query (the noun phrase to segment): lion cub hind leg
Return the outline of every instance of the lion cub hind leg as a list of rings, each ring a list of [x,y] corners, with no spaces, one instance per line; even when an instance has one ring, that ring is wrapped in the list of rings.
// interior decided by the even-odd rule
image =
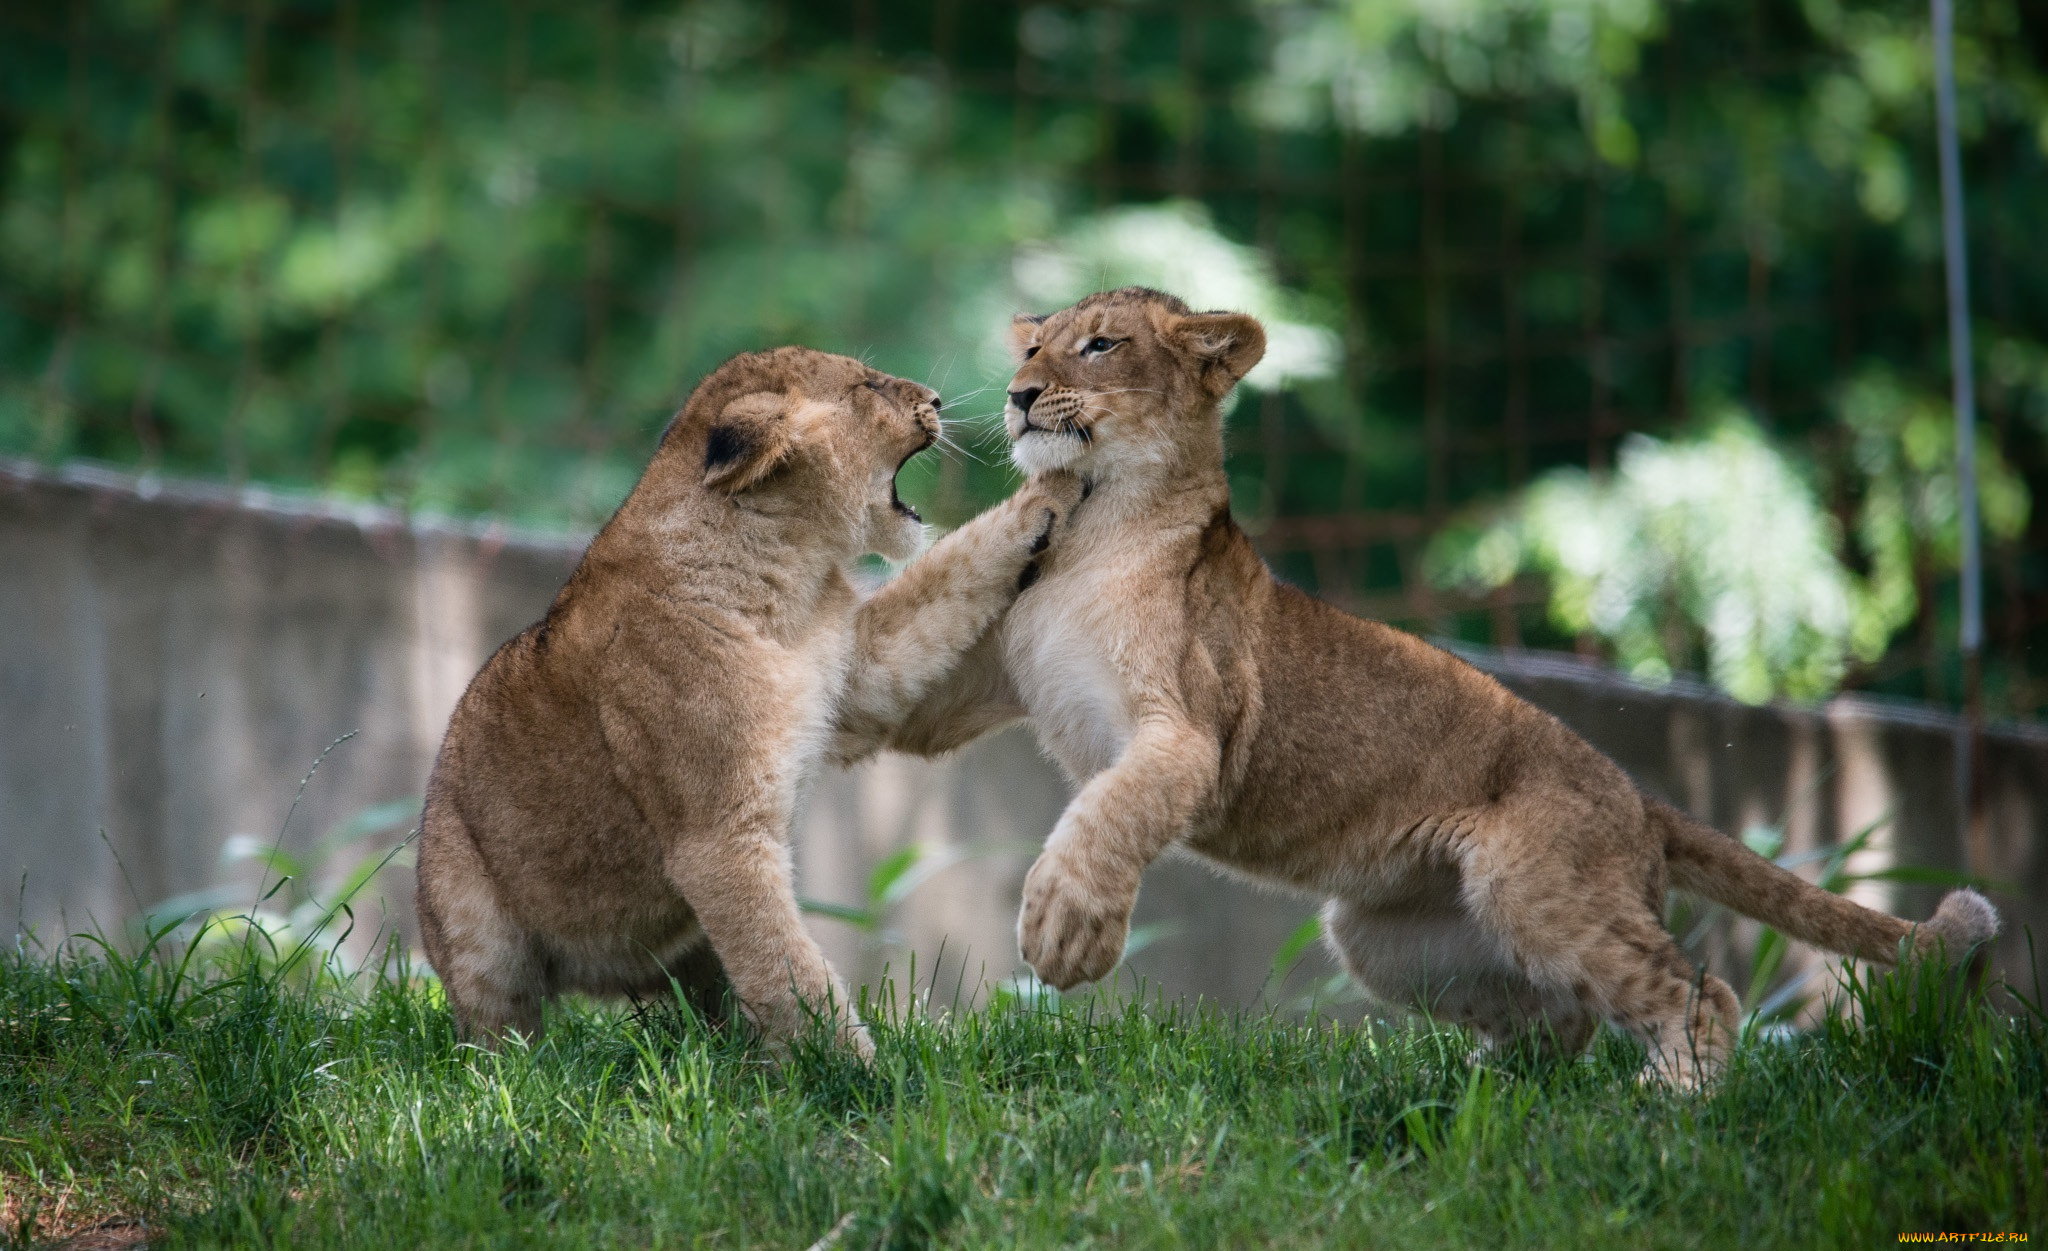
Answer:
[[[420,854],[419,922],[429,962],[441,981],[460,1038],[493,1049],[512,1032],[537,1040],[543,1029],[543,1004],[549,991],[546,966],[533,939],[502,910],[490,886],[490,878],[468,834],[454,814],[441,805],[428,804]]]
[[[1463,890],[1471,916],[1500,940],[1529,979],[1549,992],[1566,991],[1591,1015],[1601,1017],[1641,1038],[1651,1051],[1646,1075],[1683,1088],[1697,1088],[1720,1073],[1739,1033],[1739,1004],[1726,982],[1695,970],[1647,902],[1644,886],[1653,872],[1636,850],[1643,842],[1598,832],[1602,815],[1568,800],[1554,806],[1527,804],[1482,819],[1465,860]],[[1615,853],[1603,859],[1587,853],[1587,842]]]
[[[1541,1064],[1569,1059],[1583,1052],[1600,1023],[1572,993],[1539,988],[1506,957],[1498,941],[1478,927],[1454,901],[1439,909],[1375,908],[1337,898],[1324,908],[1325,938],[1351,976],[1376,999],[1393,1007],[1412,1007],[1433,1019],[1466,1027],[1479,1033],[1485,1055],[1524,1057]]]

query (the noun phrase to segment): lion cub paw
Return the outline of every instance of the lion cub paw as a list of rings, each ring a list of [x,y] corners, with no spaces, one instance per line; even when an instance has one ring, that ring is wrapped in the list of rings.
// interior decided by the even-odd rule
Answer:
[[[1031,539],[1030,551],[1034,555],[1044,551],[1052,542],[1056,530],[1068,519],[1084,497],[1084,484],[1078,475],[1062,470],[1033,475],[1013,496],[1021,508]]]
[[[1041,572],[1039,557],[1053,544],[1057,532],[1067,521],[1087,492],[1079,476],[1065,471],[1053,471],[1033,476],[1011,499],[1021,521],[1027,545],[1027,562],[1018,578],[1016,589],[1020,594],[1036,582]]]
[[[752,1032],[769,1057],[778,1063],[786,1063],[795,1055],[800,1041],[808,1037],[821,1025],[828,1027],[833,1043],[846,1049],[863,1063],[872,1064],[875,1056],[875,1045],[868,1027],[854,1012],[829,999],[815,1003],[793,1000],[769,1010],[750,1010],[747,1015]]]
[[[1135,901],[1135,889],[1091,880],[1091,876],[1056,853],[1042,854],[1026,877],[1019,923],[1019,949],[1040,980],[1062,991],[1106,977],[1121,961]]]

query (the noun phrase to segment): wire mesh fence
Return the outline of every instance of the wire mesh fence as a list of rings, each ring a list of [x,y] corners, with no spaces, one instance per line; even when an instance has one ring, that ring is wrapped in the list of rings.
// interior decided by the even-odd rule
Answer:
[[[989,343],[1019,296],[1019,250],[1093,214],[1163,201],[1196,205],[1217,235],[1258,248],[1305,317],[1335,331],[1342,364],[1329,379],[1243,395],[1230,421],[1238,511],[1280,574],[1360,611],[1472,640],[1586,647],[1546,613],[1544,588],[1525,578],[1476,597],[1429,577],[1426,549],[1449,523],[1560,466],[1608,469],[1630,435],[1673,433],[1733,407],[1806,457],[1823,501],[1853,533],[1875,488],[1841,404],[1845,386],[1875,377],[1905,399],[1946,392],[1940,254],[1910,4],[1844,16],[1829,6],[1719,0],[1640,6],[1527,1],[1463,26],[1432,25],[1425,8],[1346,2],[980,4],[960,0],[623,3],[106,0],[0,11],[0,362],[0,450],[319,486],[415,506],[589,525],[618,501],[688,383],[730,352],[791,340],[866,354],[883,368],[927,378],[985,415],[1004,369]],[[1988,428],[2024,487],[2048,482],[2048,266],[2035,239],[2047,184],[2048,20],[2011,2],[1964,14],[1966,153]],[[2025,532],[1993,539],[1988,608],[1996,706],[2023,715],[2048,703],[2028,650],[2048,632],[2048,575],[2038,509]],[[1911,552],[1915,624],[1854,682],[1942,698],[1955,694],[1939,537]],[[952,521],[1007,488],[998,438],[984,430],[970,457],[932,464],[911,488]]]

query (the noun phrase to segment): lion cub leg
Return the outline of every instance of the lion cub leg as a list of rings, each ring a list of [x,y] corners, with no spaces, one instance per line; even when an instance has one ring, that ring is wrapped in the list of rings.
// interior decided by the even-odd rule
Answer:
[[[1543,990],[1506,958],[1499,943],[1475,924],[1452,899],[1441,908],[1377,908],[1336,898],[1324,907],[1324,938],[1352,978],[1377,999],[1393,1008],[1413,1007],[1431,1018],[1475,1030],[1488,1054],[1521,1054],[1542,1063],[1581,1054],[1600,1023],[1570,992]]]
[[[1481,926],[1498,938],[1530,981],[1550,993],[1569,992],[1589,1015],[1602,1017],[1640,1037],[1651,1050],[1646,1077],[1660,1078],[1682,1088],[1695,1088],[1712,1079],[1724,1067],[1739,1030],[1739,1003],[1725,982],[1695,970],[1647,902],[1645,885],[1654,874],[1622,838],[1610,840],[1578,831],[1564,837],[1543,828],[1545,814],[1537,812],[1509,834],[1495,826],[1491,841],[1482,836],[1466,859],[1463,888],[1469,912]],[[1595,843],[1618,853],[1603,862],[1584,854],[1586,843]]]
[[[1216,740],[1181,717],[1161,713],[1141,717],[1139,727],[1116,764],[1091,778],[1066,808],[1024,881],[1018,927],[1020,952],[1040,979],[1061,991],[1106,977],[1122,959],[1143,871],[1185,830],[1196,809],[1215,788],[1220,754]]]
[[[461,820],[440,803],[427,805],[419,868],[419,923],[430,964],[440,978],[460,1038],[492,1048],[513,1032],[538,1040],[543,1028],[542,1006],[548,992],[546,970],[529,935],[503,912],[490,886],[491,880]]]
[[[816,1015],[836,1021],[840,1038],[865,1058],[873,1057],[873,1043],[854,1011],[845,988],[806,929],[795,900],[789,851],[782,833],[788,820],[775,814],[762,814],[761,819],[742,821],[711,839],[689,841],[668,857],[668,876],[691,906],[711,942],[744,1014],[772,1047],[784,1048]]]
[[[1713,1080],[1724,1069],[1740,1032],[1740,1002],[1725,981],[1692,967],[1658,916],[1647,910],[1614,919],[1607,928],[1607,939],[1588,952],[1585,963],[1608,1006],[1608,1018],[1639,1036],[1651,1050],[1644,1077],[1664,1080],[1681,1089],[1695,1089]]]

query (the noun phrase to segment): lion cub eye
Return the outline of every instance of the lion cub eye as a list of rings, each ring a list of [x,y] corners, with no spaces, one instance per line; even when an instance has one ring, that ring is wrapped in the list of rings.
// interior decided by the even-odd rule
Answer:
[[[1023,354],[1023,359],[1028,360],[1035,356],[1040,351],[1039,347],[1034,345],[1026,349]]]
[[[1083,350],[1085,354],[1102,354],[1116,346],[1116,342],[1106,337],[1098,336],[1085,343]]]

